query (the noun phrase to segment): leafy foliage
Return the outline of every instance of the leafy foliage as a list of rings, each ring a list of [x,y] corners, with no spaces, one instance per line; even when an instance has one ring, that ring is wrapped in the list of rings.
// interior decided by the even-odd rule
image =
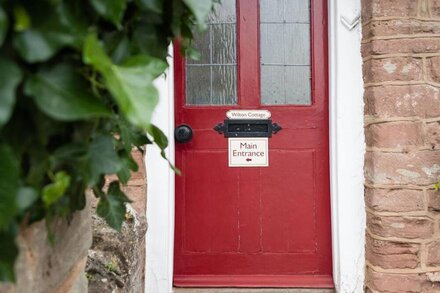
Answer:
[[[116,180],[110,183],[107,194],[102,196],[102,197],[97,208],[97,214],[102,217],[106,219],[108,224],[113,228],[119,231],[121,229],[121,225],[125,216],[125,210],[120,208],[125,203],[130,201],[124,193],[120,189],[119,184]]]
[[[155,143],[164,151],[169,141],[159,128],[151,124],[151,117],[158,100],[158,92],[153,83],[167,68],[167,50],[171,41],[178,38],[184,55],[194,56],[195,52],[191,47],[193,25],[200,29],[205,27],[204,21],[212,8],[212,0],[39,0],[0,0],[0,236],[0,281],[14,281],[14,262],[18,254],[15,239],[20,227],[42,219],[49,221],[56,217],[68,217],[85,206],[85,191],[90,188],[100,200],[97,211],[113,228],[120,229],[125,216],[125,204],[130,201],[120,188],[127,183],[132,172],[139,168],[130,153],[134,147],[141,149],[146,143]],[[104,176],[115,173],[118,179],[104,187]]]

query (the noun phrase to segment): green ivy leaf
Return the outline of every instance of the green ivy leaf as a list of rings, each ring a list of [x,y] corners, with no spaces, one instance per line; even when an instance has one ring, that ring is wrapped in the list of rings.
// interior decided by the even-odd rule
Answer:
[[[76,5],[75,1],[66,1],[60,3],[56,8],[57,21],[59,21],[60,25],[67,31],[75,38],[75,48],[81,49],[83,40],[87,33],[88,27],[84,16],[84,12],[81,8]]]
[[[0,146],[0,214],[0,230],[4,229],[8,225],[15,215],[17,211],[16,198],[17,191],[19,187],[20,175],[19,163],[10,147],[4,144]]]
[[[131,152],[132,146],[140,147],[151,143],[146,134],[144,131],[127,123],[124,120],[120,119],[119,122],[119,126],[120,134],[123,145],[126,152]]]
[[[1,78],[0,87],[0,128],[8,121],[13,111],[16,96],[15,92],[18,85],[22,79],[22,71],[18,66],[8,59],[0,58],[0,74]]]
[[[145,20],[141,23],[144,25],[139,26],[133,31],[133,35],[131,41],[131,47],[134,52],[138,54],[145,54],[154,57],[158,58],[165,61],[167,56],[167,50],[169,43],[167,39],[162,35],[157,32],[156,28]],[[145,18],[149,18],[149,16],[141,15]]]
[[[109,116],[111,113],[102,102],[99,101],[92,93],[88,91],[89,88],[87,84],[79,75],[71,65],[61,63],[51,68],[42,70],[28,79],[25,85],[25,93],[33,97],[40,110],[55,119],[67,121]]]
[[[13,41],[15,46],[22,58],[31,63],[45,61],[53,57],[62,47],[69,46],[75,48],[81,48],[83,39],[86,34],[86,27],[82,20],[78,17],[74,16],[65,4],[59,4],[57,7],[47,6],[48,11],[43,16],[34,12],[33,18],[38,18],[38,26],[20,29],[21,32],[16,35]],[[45,19],[40,19],[45,16]]]
[[[79,159],[84,158],[87,154],[88,149],[86,145],[82,143],[70,143],[62,146],[54,151],[50,159],[53,166],[67,162],[75,161]]]
[[[119,28],[121,27],[121,21],[123,17],[127,4],[127,0],[111,0],[113,1],[105,0],[91,0],[91,3],[96,12],[100,15],[105,19],[110,21]]]
[[[97,207],[97,214],[101,217],[105,219],[109,226],[113,228],[119,232],[125,217],[126,210],[125,203],[131,202],[127,197],[120,189],[119,184],[116,180],[110,183],[109,188],[107,194],[101,197]]]
[[[137,74],[141,77],[144,77],[148,82],[152,82],[164,72],[168,66],[166,63],[159,59],[155,58],[145,55],[136,55],[127,59],[123,64],[122,68],[127,69],[134,71],[133,73]]]
[[[103,73],[110,70],[113,65],[111,59],[107,55],[102,45],[95,34],[89,34],[86,39],[84,44],[83,53],[83,59],[84,63],[91,65],[97,70]]]
[[[150,130],[149,128],[148,132],[153,138],[154,139],[154,143],[156,143],[163,152],[168,146],[168,139],[164,133],[156,126],[155,125],[151,125]]]
[[[90,163],[91,180],[91,184],[94,185],[99,181],[100,175],[105,174],[112,174],[116,173],[120,170],[121,166],[121,162],[115,149],[114,144],[114,139],[109,135],[97,135],[92,141],[89,147],[89,152],[88,152]]]
[[[136,3],[143,9],[144,9],[160,14],[162,14],[163,10],[163,0],[136,0]]]
[[[131,177],[131,172],[124,164],[120,170],[117,174],[117,176],[119,180],[122,184],[126,185]]]
[[[47,154],[41,147],[31,150],[29,153],[30,156],[29,161],[30,168],[27,174],[25,184],[40,189],[45,180],[47,173],[50,167],[48,159]]]
[[[19,253],[18,248],[15,241],[17,234],[17,230],[14,225],[10,225],[6,230],[0,230],[0,282],[15,282],[15,277],[14,264],[17,257]]]
[[[140,55],[130,58],[121,66],[114,65],[110,59],[106,54],[102,46],[95,35],[89,35],[86,40],[83,54],[84,62],[91,65],[104,76],[105,82],[115,100],[119,106],[125,118],[134,125],[144,128],[149,127],[153,111],[158,102],[158,93],[153,83],[154,79],[158,77],[167,67],[166,63],[158,59],[143,55]]]
[[[127,184],[131,176],[131,171],[136,172],[138,169],[138,165],[129,152],[128,153],[124,151],[120,154],[121,163],[122,161],[122,166],[120,170],[117,174],[118,178],[123,184]]]
[[[197,25],[200,29],[204,29],[206,28],[206,24],[205,22],[209,13],[211,12],[213,5],[213,1],[211,0],[182,0],[194,15],[196,19]]]
[[[45,186],[42,191],[42,198],[44,203],[46,207],[50,206],[62,197],[65,193],[70,184],[71,178],[66,172],[62,171],[56,173],[53,179],[53,182]]]
[[[23,186],[18,189],[16,201],[17,202],[17,206],[21,212],[22,211],[23,211],[30,207],[38,198],[38,194],[37,192],[34,188],[28,187],[23,187]]]
[[[152,124],[150,128],[148,130],[148,134],[150,134],[153,139],[153,142],[159,147],[161,151],[161,155],[164,159],[168,161],[170,168],[172,168],[174,172],[179,175],[181,174],[180,170],[175,167],[169,160],[166,155],[165,150],[168,146],[168,140],[166,136],[159,128]]]
[[[126,34],[121,32],[117,32],[116,34],[113,34],[106,39],[106,50],[109,54],[110,55],[112,60],[115,64],[119,64],[129,56],[130,56],[130,41]]]
[[[62,45],[56,38],[45,35],[43,32],[33,29],[29,29],[20,34],[15,36],[14,41],[14,45],[22,57],[27,61],[32,63],[33,62],[44,61],[52,57],[55,53]]]
[[[190,46],[188,46],[187,48],[186,46],[185,57],[189,59],[199,61],[201,57],[201,53],[197,50],[194,48]]]
[[[19,5],[15,5],[13,11],[15,20],[14,29],[14,30],[19,32],[28,29],[31,25],[31,21],[29,16],[26,10],[23,6]]]
[[[8,17],[3,8],[0,5],[0,46],[2,46],[7,33],[8,27]]]
[[[126,119],[136,126],[147,128],[150,123],[153,111],[158,103],[158,92],[152,82],[148,77],[149,72],[146,65],[142,66],[140,63],[139,66],[125,67],[119,67],[113,66],[112,71],[105,75],[107,84],[113,96],[117,101]]]

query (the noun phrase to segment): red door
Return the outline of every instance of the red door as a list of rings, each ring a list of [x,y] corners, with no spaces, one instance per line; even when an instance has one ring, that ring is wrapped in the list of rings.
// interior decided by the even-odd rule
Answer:
[[[188,143],[176,143],[176,164],[183,176],[176,176],[176,204],[174,282],[175,286],[205,287],[333,287],[332,275],[329,180],[327,46],[326,0],[236,0],[223,0],[220,9],[211,16],[208,31],[198,36],[195,45],[203,53],[200,61],[185,61],[175,51],[175,116],[176,126],[186,124],[192,128],[194,135]],[[271,112],[272,120],[283,128],[269,139],[269,167],[228,167],[228,140],[212,128],[225,119],[227,111],[233,109],[264,109]]]

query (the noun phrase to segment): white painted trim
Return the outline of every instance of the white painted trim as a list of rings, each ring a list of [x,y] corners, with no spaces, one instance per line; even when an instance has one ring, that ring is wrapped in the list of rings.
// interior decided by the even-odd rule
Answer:
[[[333,274],[337,291],[342,293],[363,292],[364,272],[364,251],[365,211],[363,195],[363,172],[364,150],[362,61],[360,52],[361,36],[360,24],[349,28],[340,19],[355,19],[360,10],[360,0],[328,0],[329,7],[330,117],[330,157],[333,255]],[[148,146],[146,160],[148,189],[147,216],[149,224],[147,235],[146,293],[172,293],[174,229],[174,175],[164,160],[160,158],[157,148]],[[170,146],[167,150],[168,157],[174,160],[173,127],[174,123],[173,82],[173,70],[172,63],[166,77],[157,81],[161,100],[153,120],[170,139]]]
[[[333,251],[333,275],[337,291],[342,293],[363,292],[364,275],[365,217],[364,194],[364,181],[363,168],[365,147],[363,125],[363,91],[361,45],[361,25],[355,25],[360,11],[360,0],[329,0],[329,35],[330,123],[330,159]],[[348,26],[342,19],[354,20],[352,25]]]
[[[147,214],[148,228],[146,238],[146,273],[145,292],[154,293],[170,293],[172,289],[174,242],[174,188],[175,174],[170,168],[168,164],[160,155],[160,151],[157,146],[148,145],[146,156],[147,182]],[[174,51],[170,47],[168,61],[170,66],[165,75],[157,79],[155,84],[159,91],[160,97],[160,101],[153,117],[153,123],[161,129],[166,134],[169,139],[169,146],[166,150],[166,154],[172,164],[174,161],[174,80],[172,55]]]

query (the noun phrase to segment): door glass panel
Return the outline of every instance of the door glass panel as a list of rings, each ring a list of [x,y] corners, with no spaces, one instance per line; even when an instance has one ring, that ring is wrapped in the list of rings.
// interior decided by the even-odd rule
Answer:
[[[310,0],[260,0],[260,36],[261,96],[262,104],[269,105],[285,104],[304,105],[311,105],[311,73],[310,50]]]
[[[202,57],[198,60],[186,60],[186,104],[191,105],[229,105],[237,103],[237,87],[236,29],[236,5],[235,0],[222,0],[221,4],[216,2],[214,11],[208,16],[208,29],[202,33],[195,31],[193,45],[200,53]]]

